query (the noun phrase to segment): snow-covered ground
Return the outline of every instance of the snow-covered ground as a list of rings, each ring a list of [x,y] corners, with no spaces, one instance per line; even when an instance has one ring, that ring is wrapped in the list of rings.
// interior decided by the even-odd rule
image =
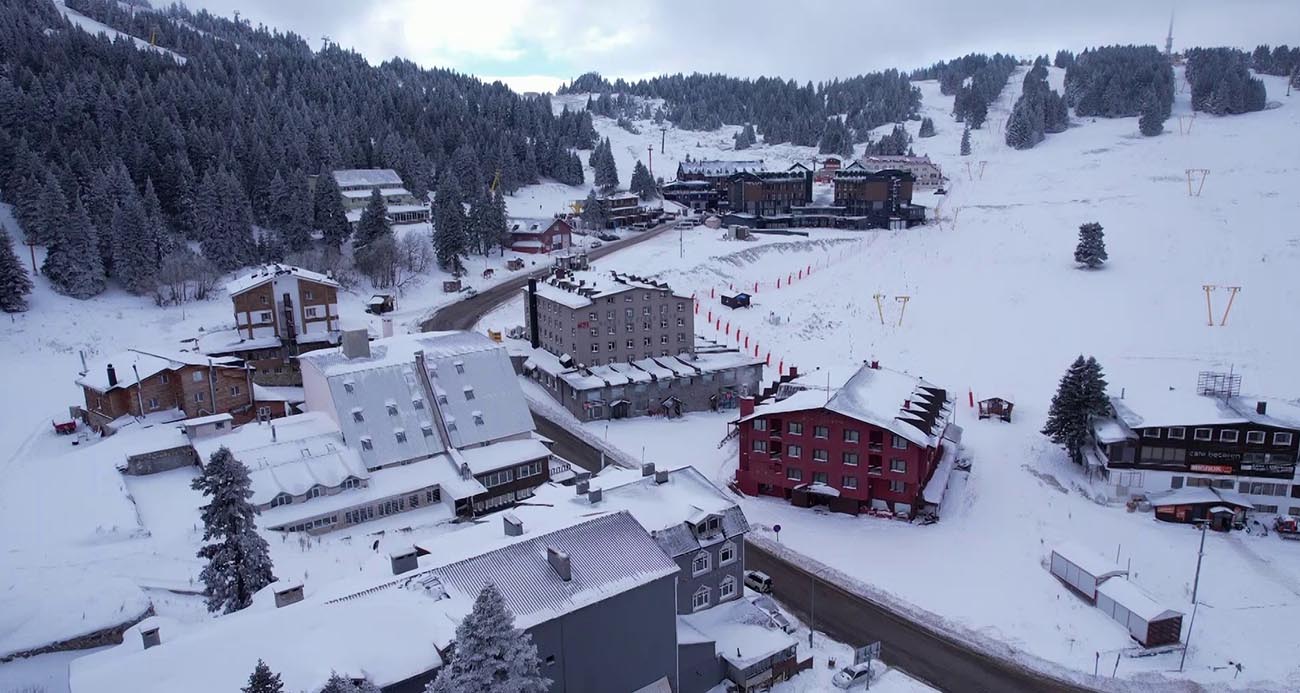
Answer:
[[[153,50],[172,57],[177,63],[184,64],[187,59],[183,56],[169,49],[152,44],[148,41],[121,32],[67,7],[64,0],[53,0],[56,7],[71,23],[92,34],[104,34],[110,39],[115,40],[122,38],[129,40],[138,48],[144,50]]]
[[[1244,377],[1243,392],[1294,400],[1300,395],[1300,371],[1293,362],[1300,327],[1293,315],[1300,293],[1294,278],[1300,251],[1293,186],[1300,177],[1300,108],[1286,98],[1283,80],[1263,77],[1278,108],[1227,118],[1198,117],[1190,135],[1180,135],[1177,117],[1191,115],[1187,92],[1179,94],[1164,136],[1143,139],[1133,119],[1085,119],[1027,152],[1008,150],[999,131],[1024,77],[1019,71],[991,111],[987,128],[972,133],[973,155],[957,157],[961,132],[935,82],[922,83],[924,112],[936,121],[938,136],[914,142],[952,177],[949,195],[937,199],[941,224],[900,232],[872,231],[822,257],[828,265],[778,290],[772,286],[782,266],[816,263],[816,253],[783,247],[790,239],[765,239],[752,246],[716,240],[719,232],[687,232],[686,259],[671,233],[605,260],[600,265],[655,274],[689,291],[764,283],[750,311],[730,311],[704,298],[697,326],[706,336],[705,311],[719,313],[774,356],[802,370],[871,358],[945,386],[956,395],[974,470],[955,479],[942,522],[930,526],[821,514],[769,499],[746,499],[744,507],[753,524],[783,527],[780,541],[974,637],[991,638],[1039,658],[1091,673],[1098,651],[1103,661],[1134,646],[1121,627],[1065,590],[1042,565],[1052,544],[1070,537],[1132,565],[1134,580],[1170,607],[1189,614],[1198,532],[1096,502],[1079,470],[1037,432],[1058,379],[1077,353],[1094,354],[1105,368],[1112,392],[1194,387],[1197,371],[1232,368]],[[1184,677],[1216,686],[1292,690],[1300,686],[1292,626],[1300,616],[1300,545],[1234,532],[1207,537],[1198,609],[1185,673],[1178,673],[1178,655],[1119,659],[1118,677]],[[673,421],[646,419],[587,424],[589,430],[646,461],[689,462],[722,484],[735,474],[735,444],[718,449],[729,416],[705,413]],[[1100,271],[1078,271],[1071,260],[1079,224],[1095,220],[1104,225],[1111,261]],[[968,388],[978,396],[1008,393],[1017,401],[1014,424],[976,420],[965,401]],[[1205,284],[1242,287],[1225,326],[1207,327]],[[1201,196],[1188,196],[1186,168],[1211,169]],[[485,323],[522,323],[519,305],[486,316]],[[1226,306],[1227,292],[1212,293],[1216,324]],[[615,153],[630,156],[638,147],[615,140]],[[1062,71],[1052,70],[1051,81],[1059,88]]]

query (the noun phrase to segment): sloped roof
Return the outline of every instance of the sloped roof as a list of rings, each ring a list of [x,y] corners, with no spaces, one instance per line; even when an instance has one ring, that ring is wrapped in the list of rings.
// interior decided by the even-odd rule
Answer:
[[[294,266],[278,264],[269,264],[249,270],[244,270],[226,285],[227,292],[232,296],[243,292],[272,280],[280,276],[289,276],[338,288],[339,284],[332,279],[322,274]]]
[[[400,176],[392,169],[346,169],[333,171],[333,177],[340,188],[363,186],[370,187],[403,187],[403,182]]]
[[[763,169],[763,160],[708,160],[684,161],[679,163],[679,173],[698,174],[709,176],[728,176],[741,171],[758,171]]]
[[[1146,622],[1158,621],[1182,616],[1181,612],[1164,607],[1157,602],[1150,595],[1126,578],[1122,577],[1117,577],[1101,583],[1097,588],[1098,593],[1109,598]]]
[[[210,357],[198,352],[185,352],[161,350],[144,350],[131,348],[87,363],[88,370],[76,380],[77,384],[102,392],[135,384],[137,375],[142,380],[165,371],[176,370],[184,366],[238,367],[239,360],[232,357]],[[107,371],[109,364],[114,367],[117,381],[116,385],[109,386]]]

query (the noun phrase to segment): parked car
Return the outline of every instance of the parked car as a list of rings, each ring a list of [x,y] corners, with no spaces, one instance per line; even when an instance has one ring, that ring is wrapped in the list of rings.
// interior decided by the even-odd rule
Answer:
[[[598,233],[597,238],[603,241],[610,242],[619,240],[618,236],[611,234],[607,232],[603,232],[599,234]]]
[[[760,571],[751,570],[745,572],[744,585],[750,589],[763,594],[770,594],[772,590],[772,582],[771,577]]]
[[[855,665],[849,666],[836,673],[832,680],[832,684],[837,688],[845,690],[862,686],[866,686],[869,682],[871,670],[871,662],[867,661]]]
[[[471,297],[476,296],[478,292],[475,288],[471,286],[467,286],[461,290],[467,297]]]
[[[593,240],[589,245],[590,248],[598,248],[603,246],[603,242],[599,240]]]

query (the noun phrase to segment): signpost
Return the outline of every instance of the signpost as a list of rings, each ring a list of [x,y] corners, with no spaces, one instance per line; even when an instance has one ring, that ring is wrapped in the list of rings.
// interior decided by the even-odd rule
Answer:
[[[781,529],[781,525],[776,523],[773,527],[773,531],[776,535],[779,544],[779,536]]]
[[[855,666],[864,662],[868,662],[867,687],[869,689],[872,677],[871,664],[872,661],[880,658],[881,648],[881,641],[876,641],[865,646],[856,648],[854,654],[854,664]]]

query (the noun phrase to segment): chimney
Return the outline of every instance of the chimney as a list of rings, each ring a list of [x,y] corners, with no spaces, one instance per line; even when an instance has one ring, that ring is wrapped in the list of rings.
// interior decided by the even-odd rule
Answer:
[[[584,495],[588,493],[589,489],[589,481],[584,479],[577,482],[575,487],[577,495]]]
[[[588,496],[588,500],[593,505],[600,503],[603,498],[603,490],[600,488],[590,489]]]
[[[911,406],[911,401],[912,400],[908,399],[904,401],[903,408],[905,410],[910,410]]]
[[[654,475],[655,471],[655,463],[645,463],[641,465],[641,476],[645,477]]]
[[[303,583],[286,583],[282,586],[274,589],[274,599],[276,607],[279,608],[300,602],[304,599],[304,588]]]
[[[342,332],[342,346],[343,354],[349,359],[370,357],[370,346],[367,331],[363,329],[355,329]]]
[[[141,629],[140,632],[142,639],[143,649],[149,649],[161,644],[159,627],[156,626],[145,629]]]
[[[115,369],[112,364],[107,364],[107,378],[110,389],[111,388],[116,386],[118,381]]]
[[[394,336],[394,329],[392,317],[384,317],[382,320],[382,337],[387,338]]]
[[[530,343],[533,348],[537,348],[541,347],[540,338],[537,302],[537,284],[536,279],[530,277],[528,281],[528,294],[526,307],[530,332]]]
[[[739,403],[740,411],[740,415],[742,418],[753,414],[755,407],[755,399],[751,396],[740,397]]]
[[[792,380],[798,376],[798,372],[797,367],[792,365],[788,370],[789,374]]]
[[[272,442],[276,442],[277,440],[276,428],[274,423],[270,424],[271,432],[271,438]]]
[[[506,536],[521,536],[524,532],[523,523],[514,513],[506,513],[503,517],[503,522],[504,532]]]
[[[571,562],[568,554],[548,546],[547,549],[547,560],[556,573],[562,580],[566,582],[570,581],[572,577],[571,570]]]
[[[876,370],[880,369],[879,361],[873,359],[870,363],[870,368],[872,369],[876,369]]]
[[[1256,410],[1257,414],[1262,416],[1267,414],[1267,401],[1257,401]]]
[[[390,553],[391,568],[394,575],[398,575],[418,568],[417,551],[414,547],[409,547],[404,549],[398,550]]]
[[[654,475],[656,485],[657,484],[662,484],[666,483],[669,479],[669,474],[667,470],[657,470]]]

